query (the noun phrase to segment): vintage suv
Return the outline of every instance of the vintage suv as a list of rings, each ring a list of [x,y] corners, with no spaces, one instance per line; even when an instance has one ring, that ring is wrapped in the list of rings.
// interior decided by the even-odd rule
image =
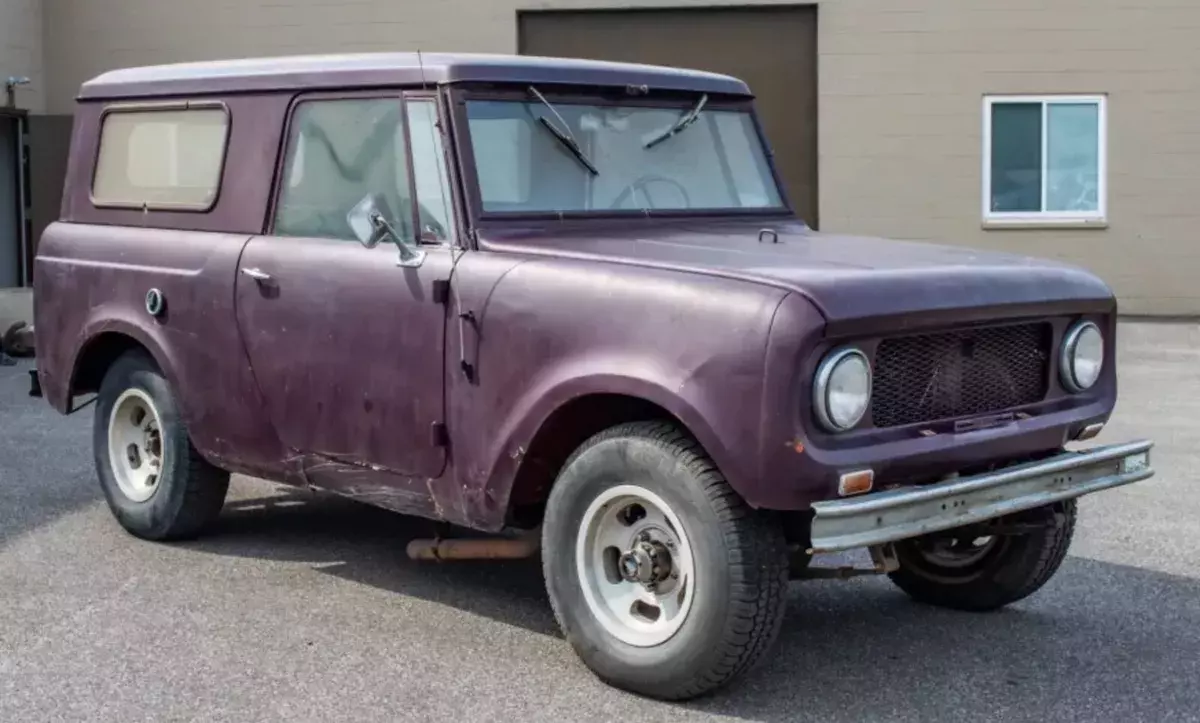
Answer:
[[[1151,477],[1147,440],[1066,452],[1067,444],[1096,437],[1114,408],[1116,304],[1107,286],[1082,270],[1033,259],[904,242],[816,233],[792,213],[746,85],[732,77],[658,67],[542,58],[438,54],[366,54],[225,61],[118,70],[85,83],[79,94],[61,218],[40,239],[35,273],[37,388],[63,414],[95,399],[94,456],[101,486],[116,520],[135,536],[160,541],[196,535],[219,515],[231,472],[325,490],[464,531],[457,539],[415,540],[408,553],[418,559],[541,557],[551,605],[568,641],[594,673],[614,686],[665,699],[687,699],[723,685],[761,659],[781,627],[788,578],[859,572],[883,573],[917,601],[961,609],[988,611],[1021,599],[1043,586],[1063,561],[1075,525],[1076,497]],[[875,566],[843,569],[807,565],[812,554],[868,548]]]

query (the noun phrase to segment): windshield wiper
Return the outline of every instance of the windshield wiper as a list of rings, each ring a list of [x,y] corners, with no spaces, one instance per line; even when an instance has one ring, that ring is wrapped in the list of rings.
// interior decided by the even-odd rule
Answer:
[[[574,155],[577,160],[594,176],[600,175],[598,169],[586,155],[571,133],[567,123],[548,100],[534,87],[530,85],[529,89],[546,108],[550,110],[562,125],[563,129],[559,128],[551,123],[545,116],[538,116],[539,122],[550,131],[557,140]]]
[[[691,125],[697,120],[708,99],[707,94],[703,94],[695,106],[682,117],[671,127],[652,139],[644,145],[647,150],[661,143],[677,134]]]

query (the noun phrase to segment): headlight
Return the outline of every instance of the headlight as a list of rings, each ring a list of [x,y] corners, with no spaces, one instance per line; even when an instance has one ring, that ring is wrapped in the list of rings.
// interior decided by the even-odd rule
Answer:
[[[1070,391],[1076,393],[1084,391],[1093,386],[1099,378],[1103,366],[1104,348],[1104,339],[1099,329],[1093,322],[1081,322],[1072,327],[1068,332],[1064,340],[1060,360],[1060,368],[1063,385]]]
[[[828,432],[841,432],[854,427],[864,416],[870,401],[872,380],[869,362],[863,353],[857,349],[849,348],[837,351],[826,357],[818,368],[814,385],[814,408],[819,421]]]

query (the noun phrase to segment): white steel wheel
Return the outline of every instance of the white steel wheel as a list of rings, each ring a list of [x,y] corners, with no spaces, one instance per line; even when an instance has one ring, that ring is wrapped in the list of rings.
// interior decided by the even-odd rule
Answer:
[[[163,470],[163,455],[162,420],[154,402],[147,393],[137,388],[129,388],[122,393],[113,405],[108,424],[108,453],[112,474],[121,493],[132,502],[145,502],[154,496],[159,489]]]
[[[695,567],[692,549],[681,521],[661,497],[646,489],[635,485],[620,485],[607,490],[597,497],[585,511],[576,541],[576,565],[584,598],[592,615],[612,635],[626,644],[643,648],[660,645],[677,633],[691,609],[695,588]]]

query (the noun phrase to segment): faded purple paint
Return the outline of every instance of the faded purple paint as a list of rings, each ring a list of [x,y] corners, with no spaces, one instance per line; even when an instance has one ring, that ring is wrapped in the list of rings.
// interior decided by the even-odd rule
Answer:
[[[197,232],[171,232],[127,227],[55,223],[42,236],[35,264],[35,319],[46,325],[38,340],[38,369],[44,393],[55,408],[65,412],[71,400],[71,385],[81,354],[106,333],[131,337],[152,354],[175,390],[193,439],[211,461],[236,470],[254,473],[273,472],[284,452],[268,421],[244,351],[234,316],[234,292],[238,259],[246,242],[247,236]],[[145,293],[152,287],[162,290],[167,300],[167,313],[160,322],[145,312]]]
[[[620,88],[645,85],[657,90],[677,90],[750,96],[750,90],[741,80],[720,74],[660,66],[576,59],[461,53],[421,53],[401,52],[259,58],[174,64],[115,70],[84,83],[78,97],[82,100],[101,100],[264,91],[336,90],[351,88],[437,86],[461,83],[565,83],[578,86],[606,86]]]
[[[45,232],[34,269],[40,381],[49,403],[65,413],[91,368],[96,340],[129,339],[150,351],[171,381],[197,449],[219,466],[295,484],[310,484],[394,510],[491,530],[507,523],[513,483],[532,462],[525,455],[558,409],[594,395],[620,395],[652,403],[678,419],[699,440],[739,493],[754,506],[794,511],[835,495],[838,471],[872,465],[880,483],[929,479],[950,471],[1035,455],[1059,448],[1086,424],[1107,419],[1115,403],[1115,301],[1106,285],[1082,270],[1035,259],[913,243],[817,234],[788,214],[716,218],[676,217],[555,220],[480,218],[471,203],[472,168],[452,168],[459,238],[471,240],[464,249],[431,248],[421,269],[398,268],[393,248],[366,249],[350,242],[266,236],[291,91],[353,87],[474,82],[570,82],[745,93],[741,82],[721,76],[588,62],[426,55],[423,75],[410,54],[206,64],[118,71],[83,86],[61,221]],[[1067,395],[1059,386],[1056,359],[1046,399],[1021,409],[1028,417],[998,428],[955,434],[952,421],[824,435],[811,420],[810,385],[815,366],[825,351],[852,338],[870,353],[880,334],[1022,318],[1047,319],[1058,343],[1067,324],[1081,316],[1095,319],[1106,332],[1108,355],[1101,382],[1085,394]],[[94,209],[88,197],[103,99],[206,93],[226,103],[234,119],[221,196],[208,214]],[[440,105],[453,161],[466,143],[450,89],[442,87]],[[153,286],[166,292],[169,313],[157,321],[143,310],[144,293]],[[435,282],[451,279],[449,300],[436,299]],[[250,267],[272,276],[265,284],[238,272]],[[764,227],[779,238],[759,240]]]

